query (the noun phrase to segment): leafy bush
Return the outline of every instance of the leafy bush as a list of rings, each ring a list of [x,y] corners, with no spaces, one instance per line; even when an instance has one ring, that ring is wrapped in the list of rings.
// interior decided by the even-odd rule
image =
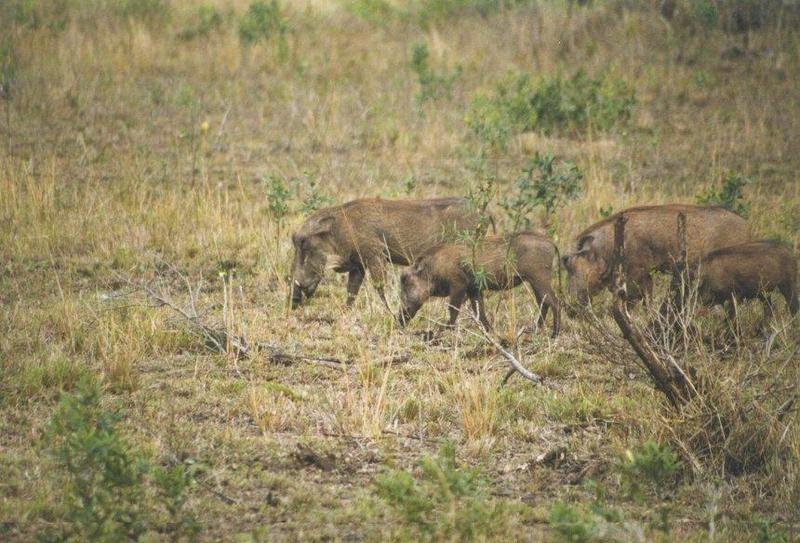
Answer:
[[[353,15],[369,23],[381,26],[386,26],[396,17],[397,13],[390,3],[385,0],[355,0],[346,2],[346,9]]]
[[[675,29],[708,32],[718,28],[726,32],[743,32],[762,27],[796,27],[800,21],[800,11],[796,2],[781,0],[671,0],[667,2],[659,2],[661,14],[670,19],[676,19]]]
[[[493,534],[506,534],[510,520],[509,509],[505,503],[490,498],[486,491],[488,484],[478,470],[460,467],[456,461],[454,444],[448,443],[441,447],[437,458],[425,457],[419,464],[421,476],[417,477],[405,471],[391,470],[377,477],[375,481],[375,491],[380,499],[390,506],[401,522],[408,537],[433,541],[449,540],[468,541],[490,539]]]
[[[266,188],[269,213],[272,220],[276,222],[282,221],[289,211],[289,206],[288,202],[290,197],[290,193],[285,183],[279,177],[272,175],[268,175],[263,178]]]
[[[0,4],[0,20],[12,22],[16,26],[22,28],[36,29],[46,27],[51,31],[57,32],[65,28],[69,18],[70,4],[71,0],[54,0],[47,2],[40,0],[13,0]]]
[[[177,36],[181,39],[187,41],[198,38],[208,36],[211,32],[219,29],[223,22],[223,15],[212,5],[206,4],[198,7],[194,13],[190,22]]]
[[[42,540],[122,541],[135,540],[149,529],[163,524],[160,514],[163,507],[172,522],[167,529],[177,536],[190,536],[198,530],[197,522],[184,508],[188,492],[193,482],[193,472],[183,466],[169,469],[152,466],[146,457],[132,445],[118,429],[120,414],[101,407],[101,391],[98,385],[87,379],[79,384],[75,394],[63,394],[46,430],[47,451],[64,476],[62,485],[63,499],[62,524],[47,533],[40,534]],[[151,488],[155,488],[156,496],[152,497]]]
[[[311,177],[308,173],[305,173],[302,179],[292,179],[288,182],[293,185],[297,200],[301,203],[298,208],[299,213],[310,214],[322,207],[333,205],[334,200],[319,187],[317,181]]]
[[[693,3],[692,7],[693,15],[698,22],[707,30],[717,26],[720,16],[719,11],[715,3],[710,0],[704,0]]]
[[[287,36],[289,29],[288,23],[277,0],[266,2],[262,0],[254,0],[249,6],[248,10],[241,18],[239,24],[239,36],[241,41],[246,44],[251,45],[261,41],[268,41],[274,38],[277,40],[279,57],[285,57],[287,46]]]
[[[675,480],[682,465],[677,455],[666,445],[662,446],[652,441],[647,441],[635,452],[628,450],[619,466],[622,486],[627,496],[637,501],[642,501],[646,492],[663,498],[665,492]]]
[[[474,15],[485,17],[498,12],[505,8],[512,8],[528,4],[532,4],[531,0],[418,0],[412,8],[413,14],[421,26],[426,27],[434,23],[439,23],[450,20],[455,17]]]
[[[548,518],[549,525],[566,540],[576,542],[641,540],[645,533],[658,531],[668,535],[670,529],[669,518],[671,509],[660,501],[654,508],[649,506],[640,522],[632,519],[619,508],[608,503],[605,486],[590,480],[586,485],[593,493],[593,500],[587,505],[571,505],[561,502],[553,503]],[[634,453],[629,451],[617,468],[621,475],[624,497],[634,500],[638,503],[646,503],[647,496],[655,494],[663,501],[663,487],[674,479],[681,465],[676,456],[668,447],[663,447],[653,442],[646,442]]]
[[[606,73],[592,78],[580,69],[572,76],[565,79],[560,76],[552,78],[543,78],[534,83],[528,74],[524,73],[508,77],[499,84],[492,95],[479,94],[473,98],[467,124],[479,138],[494,146],[505,148],[511,134],[527,131],[536,131],[546,134],[556,133],[574,135],[582,134],[590,130],[608,131],[627,123],[636,102],[635,93],[624,81]]]
[[[170,20],[172,12],[169,0],[98,0],[94,1],[76,0],[11,0],[0,4],[0,21],[6,18],[19,27],[32,29],[47,28],[52,32],[62,31],[71,21],[86,26],[96,26],[98,21],[124,22],[130,20],[136,20],[149,24],[163,24]]]
[[[446,73],[438,74],[430,67],[429,60],[430,55],[426,43],[413,45],[412,52],[412,56],[410,65],[412,70],[417,76],[421,90],[416,96],[417,103],[421,105],[427,100],[442,97],[449,97],[454,82],[461,74],[462,70],[461,66],[456,66],[455,70],[449,74]]]
[[[541,155],[537,153],[529,159],[522,175],[518,178],[509,192],[499,204],[506,212],[512,224],[511,230],[516,231],[521,227],[526,229],[531,227],[530,213],[536,208],[542,208],[544,216],[544,224],[551,228],[554,212],[579,195],[583,178],[583,173],[574,162],[562,162],[557,165],[553,154]]]
[[[112,11],[119,17],[125,19],[129,18],[141,20],[153,23],[162,23],[168,21],[171,15],[171,6],[169,0],[114,0],[110,2]]]
[[[744,201],[743,188],[753,182],[747,177],[731,172],[725,178],[719,190],[712,187],[704,191],[697,196],[697,202],[701,204],[719,206],[736,213],[746,218],[749,211],[750,205]]]

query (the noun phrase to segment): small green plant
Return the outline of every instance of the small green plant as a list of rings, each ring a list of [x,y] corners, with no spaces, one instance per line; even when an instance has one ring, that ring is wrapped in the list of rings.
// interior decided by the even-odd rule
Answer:
[[[599,209],[599,213],[602,218],[607,218],[611,216],[614,212],[614,209],[612,205],[610,205],[606,207],[602,207]]]
[[[194,515],[187,511],[185,507],[190,492],[196,483],[195,475],[196,464],[178,464],[169,468],[159,467],[152,468],[152,476],[156,489],[159,501],[164,504],[169,520],[169,528],[172,533],[174,542],[184,538],[191,541],[201,528]]]
[[[282,221],[289,212],[289,203],[290,193],[287,186],[278,176],[273,175],[269,175],[262,178],[266,188],[268,204],[268,208],[271,220],[278,222]]]
[[[289,26],[278,0],[267,2],[263,0],[256,0],[251,2],[247,11],[241,18],[239,22],[239,36],[242,43],[249,45],[262,41],[269,41],[274,38],[277,42],[279,59],[285,59],[288,48],[287,36],[289,31]]]
[[[470,256],[461,263],[474,277],[475,285],[479,290],[487,288],[490,278],[484,266],[478,264],[478,255],[480,251],[480,247],[490,228],[493,224],[493,218],[487,210],[495,194],[495,177],[484,173],[481,182],[471,188],[466,196],[467,204],[477,215],[478,219],[472,229],[458,231],[454,233],[455,239],[467,245],[470,249]],[[483,169],[482,165],[478,168]]]
[[[214,6],[210,4],[205,4],[198,7],[194,13],[190,21],[178,35],[179,39],[186,41],[206,37],[215,31],[219,30],[223,22],[223,17],[219,10]]]
[[[643,501],[646,495],[654,495],[662,499],[667,490],[671,488],[675,482],[682,465],[678,457],[668,446],[659,444],[653,441],[647,441],[635,452],[628,450],[619,465],[621,477],[621,485],[626,496],[637,501]]]
[[[176,537],[196,533],[198,526],[193,516],[185,511],[184,507],[189,490],[193,482],[193,472],[181,466],[170,469],[154,467],[143,454],[130,444],[118,427],[121,417],[118,412],[108,410],[101,405],[102,396],[99,385],[87,378],[78,383],[75,394],[62,394],[45,434],[46,450],[63,476],[63,481],[59,488],[63,490],[63,524],[48,532],[40,534],[40,539],[46,541],[64,540],[107,541],[135,540],[152,526],[160,523],[159,513],[162,506],[173,522],[169,529]],[[150,482],[156,487],[156,495],[151,502]]]
[[[586,488],[593,493],[593,500],[587,505],[572,505],[559,501],[554,503],[548,516],[548,522],[553,529],[562,536],[564,540],[574,542],[617,541],[627,541],[637,530],[633,522],[626,522],[621,511],[607,504],[606,490],[604,486],[594,481],[587,481]]]
[[[346,2],[346,9],[354,16],[374,25],[385,27],[398,15],[390,3],[385,0],[355,0]]]
[[[753,540],[758,543],[786,543],[792,540],[786,529],[778,525],[770,519],[757,514],[753,520],[754,526],[756,529]]]
[[[186,114],[188,124],[184,131],[179,134],[179,138],[188,144],[191,163],[191,186],[194,187],[196,181],[198,153],[200,149],[201,137],[205,135],[203,128],[198,122],[198,118],[201,107],[200,101],[196,95],[195,90],[189,84],[184,84],[180,89],[177,98],[177,104]]]
[[[479,94],[474,97],[466,121],[471,130],[483,141],[495,147],[505,148],[511,134],[534,130],[547,135],[555,133],[579,135],[591,130],[607,131],[626,125],[630,118],[636,100],[634,91],[622,80],[607,72],[592,78],[581,69],[568,78],[558,76],[533,82],[528,74],[511,75],[498,84],[493,95]]]
[[[275,226],[275,244],[276,254],[278,254],[282,232],[282,227],[284,219],[288,214],[290,210],[289,203],[291,194],[287,186],[280,177],[273,175],[269,175],[261,178],[265,186],[268,204],[268,211],[269,217]]]
[[[561,161],[558,165],[552,152],[542,156],[537,152],[527,163],[521,176],[515,182],[510,193],[506,195],[500,203],[512,223],[512,231],[531,227],[530,213],[537,208],[542,209],[544,225],[552,231],[555,211],[579,195],[582,187],[583,173],[575,163]]]
[[[723,181],[719,191],[712,186],[697,196],[697,202],[702,204],[719,206],[745,217],[749,214],[750,204],[744,201],[743,189],[753,182],[747,177],[730,171]]]
[[[58,33],[65,28],[69,20],[69,10],[70,6],[68,0],[52,0],[48,1],[38,0],[11,0],[0,4],[0,19],[5,19],[20,28],[36,29],[46,27],[51,33]]]
[[[11,136],[11,104],[18,66],[18,62],[14,50],[12,41],[8,38],[0,43],[0,98],[5,104],[5,117],[6,129],[9,140]]]
[[[418,0],[414,5],[414,9],[408,14],[414,16],[422,27],[426,28],[432,24],[451,20],[460,16],[478,16],[485,17],[503,10],[531,3],[531,0]]]
[[[406,177],[402,180],[403,191],[405,195],[409,196],[413,193],[417,186],[417,181],[415,177],[410,175]]]
[[[709,30],[716,27],[719,23],[720,16],[718,8],[715,2],[711,0],[700,0],[702,1],[693,2],[692,5],[693,15],[705,30]]]
[[[505,503],[491,498],[487,491],[488,483],[478,470],[461,467],[456,460],[455,445],[447,442],[440,450],[438,456],[423,458],[419,464],[420,475],[416,477],[406,471],[390,470],[376,478],[374,485],[377,496],[388,505],[401,522],[406,536],[429,541],[468,541],[489,539],[493,536],[507,533],[511,510]]]
[[[159,24],[168,22],[171,16],[171,5],[169,0],[115,0],[111,5],[114,13],[121,19],[137,19],[152,24],[156,23]]]
[[[415,98],[418,105],[422,105],[428,100],[444,97],[450,97],[453,84],[457,78],[461,75],[462,69],[460,65],[456,67],[452,73],[446,73],[438,74],[430,67],[430,56],[427,44],[422,43],[412,46],[410,66],[412,70],[417,76],[420,87],[420,89]]]
[[[333,204],[334,200],[320,188],[317,181],[309,173],[304,173],[303,179],[293,179],[289,182],[294,188],[296,199],[301,202],[298,211],[304,214],[309,214],[323,207],[328,206]]]

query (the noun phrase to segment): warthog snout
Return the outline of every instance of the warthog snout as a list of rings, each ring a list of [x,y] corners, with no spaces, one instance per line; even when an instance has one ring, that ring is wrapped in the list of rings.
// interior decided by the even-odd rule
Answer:
[[[302,285],[299,281],[295,280],[292,285],[291,292],[291,308],[294,309],[301,305],[303,298],[310,298],[314,293],[319,282],[317,281],[309,285]]]
[[[398,323],[401,327],[405,327],[409,321],[413,318],[418,311],[422,304],[417,304],[409,305],[403,304],[398,314],[397,319]]]

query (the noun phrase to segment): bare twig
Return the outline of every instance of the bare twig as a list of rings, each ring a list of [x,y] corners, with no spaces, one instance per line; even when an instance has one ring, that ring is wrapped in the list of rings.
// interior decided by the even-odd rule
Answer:
[[[477,325],[482,337],[488,342],[504,357],[509,361],[515,371],[519,373],[525,378],[537,384],[545,384],[543,378],[537,374],[532,372],[525,368],[513,354],[502,346],[498,340],[487,330],[479,320],[479,316],[473,313],[469,313],[471,318]],[[507,374],[503,381],[505,384],[511,373]]]

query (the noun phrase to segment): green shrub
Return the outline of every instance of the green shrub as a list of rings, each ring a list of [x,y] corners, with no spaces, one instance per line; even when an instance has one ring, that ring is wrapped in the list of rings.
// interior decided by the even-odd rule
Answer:
[[[718,25],[720,16],[719,11],[715,3],[710,0],[702,0],[693,3],[692,9],[694,18],[707,30],[715,27]]]
[[[634,91],[622,80],[607,73],[592,78],[580,69],[572,76],[566,79],[559,76],[532,81],[529,75],[524,73],[508,77],[497,86],[493,95],[479,94],[473,98],[467,124],[480,139],[494,146],[504,148],[511,134],[529,131],[537,131],[544,134],[580,135],[590,130],[608,131],[627,124],[636,101]]]
[[[731,172],[725,178],[719,190],[711,187],[699,194],[696,199],[698,203],[708,205],[714,205],[719,206],[745,217],[749,214],[750,204],[744,201],[743,188],[752,183],[751,179],[742,175]]]
[[[430,67],[429,60],[430,55],[426,43],[413,45],[410,65],[412,70],[417,76],[420,87],[420,91],[416,96],[417,103],[421,105],[427,100],[443,97],[450,97],[453,84],[457,78],[461,75],[462,70],[461,66],[457,66],[451,74],[446,73],[438,74]]]
[[[0,20],[13,22],[15,26],[22,28],[35,29],[46,27],[52,32],[57,32],[64,29],[69,20],[71,0],[11,0],[6,3],[0,3]]]
[[[622,487],[627,497],[641,502],[647,493],[663,498],[665,491],[673,485],[682,466],[678,457],[667,445],[663,446],[653,441],[646,441],[636,452],[627,451],[619,466]]]
[[[485,17],[498,12],[505,8],[511,8],[534,3],[530,0],[417,0],[411,7],[412,14],[421,26],[426,27],[432,24],[446,22],[460,16],[480,16]]]
[[[135,19],[152,23],[163,23],[168,21],[171,16],[171,6],[169,0],[111,0],[110,5],[112,10],[119,18],[126,19]]]
[[[32,29],[47,28],[52,32],[62,31],[70,22],[75,22],[85,27],[95,27],[99,21],[124,22],[130,20],[136,20],[149,24],[163,24],[170,20],[172,13],[170,0],[9,0],[5,2],[0,2],[0,20],[6,18],[19,27]]]
[[[398,14],[390,3],[385,0],[355,0],[346,2],[346,10],[354,16],[372,24],[386,27]]]
[[[289,211],[289,205],[290,193],[287,186],[278,176],[268,175],[262,179],[266,186],[267,199],[268,203],[268,208],[271,219],[276,222],[282,221]]]
[[[580,195],[583,173],[574,162],[561,162],[557,165],[553,154],[541,155],[537,152],[527,163],[522,174],[516,181],[509,192],[499,204],[505,210],[512,223],[512,232],[521,228],[531,228],[530,213],[537,208],[541,208],[544,214],[543,223],[551,228],[555,211]]]
[[[401,530],[405,538],[432,541],[468,541],[489,539],[494,535],[507,534],[511,516],[508,506],[503,502],[490,498],[487,492],[487,482],[478,470],[460,467],[456,461],[454,444],[444,444],[436,458],[426,457],[418,464],[421,472],[419,478],[405,471],[391,470],[377,477],[374,486],[377,496],[388,505],[402,524]]]
[[[102,408],[100,386],[86,378],[78,386],[75,394],[62,394],[45,434],[47,452],[63,476],[63,481],[59,488],[64,499],[59,525],[39,536],[44,541],[78,540],[83,541],[112,541],[135,540],[147,531],[163,525],[162,510],[171,521],[167,528],[177,538],[183,535],[190,536],[198,530],[197,522],[184,508],[188,492],[193,483],[193,471],[183,466],[167,469],[153,466],[144,454],[131,445],[118,428],[120,413]]]
[[[274,38],[277,42],[279,57],[285,57],[287,50],[287,36],[289,29],[288,23],[277,0],[266,2],[262,0],[254,0],[249,6],[248,10],[241,18],[239,22],[239,36],[241,41],[246,44],[251,45],[261,41],[269,41]]]
[[[223,22],[223,15],[212,5],[206,4],[198,7],[194,13],[188,25],[184,29],[179,32],[178,37],[183,40],[187,41],[207,36],[213,31],[219,30]]]
[[[298,209],[299,212],[307,215],[323,207],[332,205],[334,202],[333,198],[326,194],[318,185],[317,181],[311,177],[308,173],[305,173],[302,179],[293,179],[288,182],[294,186],[297,200],[301,203]]]

